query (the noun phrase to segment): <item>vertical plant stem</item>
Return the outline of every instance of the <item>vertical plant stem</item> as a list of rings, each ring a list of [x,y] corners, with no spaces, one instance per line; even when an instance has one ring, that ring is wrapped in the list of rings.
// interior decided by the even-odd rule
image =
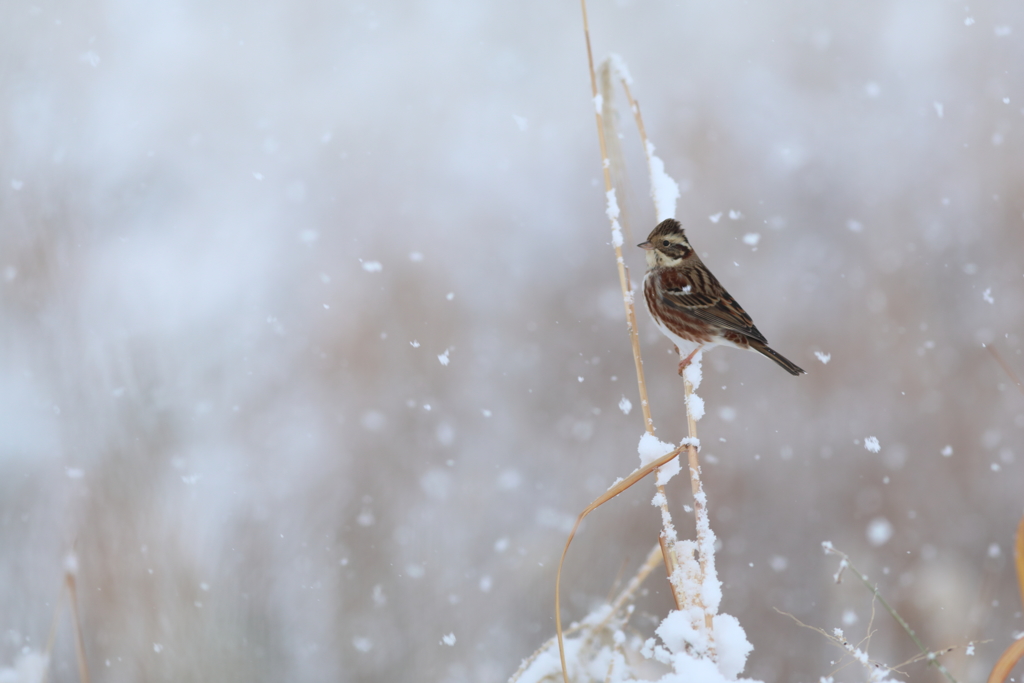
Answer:
[[[648,140],[639,105],[632,95],[627,82],[623,79],[621,83],[630,108],[633,113],[650,170],[651,156],[651,147]],[[691,488],[695,497],[701,487],[699,462],[696,447],[692,444],[687,448],[691,483]],[[684,390],[688,429],[688,436],[692,439],[697,439],[696,423],[690,413],[689,407],[690,397],[694,391],[690,382],[684,378]],[[695,515],[700,522],[700,511],[704,508],[703,504],[698,504],[695,499]]]
[[[88,683],[90,681],[85,654],[84,642],[77,603],[77,594],[74,574],[68,572],[66,578],[73,621],[77,662],[78,664],[80,683]]]
[[[633,292],[619,242],[613,239],[617,267],[636,373],[645,429],[649,434],[654,435],[654,427],[649,404],[637,329]],[[599,102],[605,101],[610,102],[611,94],[610,87],[604,96],[599,93],[597,76],[594,66],[585,0],[581,0],[581,6],[587,51],[589,71],[595,107],[595,113],[602,163],[602,170],[606,193],[610,193],[614,191],[611,175],[611,162],[608,156],[608,147],[606,139],[606,122]],[[674,599],[677,605],[681,603],[677,587],[671,583],[671,578],[676,568],[676,557],[674,552],[663,553]],[[663,520],[671,520],[663,485],[657,485]],[[670,522],[663,523],[662,536],[665,542],[675,541],[675,532]],[[617,224],[611,217],[613,232]]]
[[[690,381],[686,378],[684,372],[684,402],[686,413],[689,438],[693,441],[687,446],[688,466],[692,493],[694,497],[694,509],[698,547],[701,549],[698,557],[702,577],[707,578],[709,571],[707,554],[705,550],[710,546],[707,542],[707,531],[710,527],[700,477],[700,467],[697,449],[695,445],[697,437],[696,421],[690,410],[690,398],[694,390]],[[649,142],[638,102],[633,98],[627,82],[623,77],[620,82],[635,120],[648,164],[649,171],[653,179],[653,171],[651,155],[652,148]],[[694,601],[704,613],[705,626],[708,634],[709,642],[712,642],[712,614],[707,611],[699,594],[694,597]]]
[[[47,665],[43,672],[40,683],[47,683],[50,666],[49,664],[51,660],[56,638],[56,634],[63,603],[63,585],[59,591],[55,603],[53,616],[45,650]]]
[[[696,422],[690,410],[690,398],[694,390],[691,382],[686,378],[684,372],[684,389],[689,441],[687,446],[688,466],[690,474],[691,488],[694,499],[694,509],[698,547],[700,548],[699,561],[702,577],[708,577],[708,559],[704,550],[707,546],[706,530],[710,528],[707,510],[702,493],[702,484],[700,478],[700,467],[697,448],[695,445],[697,438]],[[698,595],[698,603],[704,613],[705,625],[708,632],[709,642],[713,642],[713,616],[705,608]],[[699,362],[699,353],[695,361]]]

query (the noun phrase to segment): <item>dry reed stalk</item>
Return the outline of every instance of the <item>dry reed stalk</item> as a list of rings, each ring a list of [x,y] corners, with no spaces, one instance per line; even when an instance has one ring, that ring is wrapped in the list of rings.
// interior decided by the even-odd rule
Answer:
[[[68,565],[65,569],[64,581],[57,598],[45,651],[47,666],[41,679],[41,683],[46,683],[56,637],[56,633],[64,597],[63,593],[66,587],[71,608],[73,632],[75,639],[76,656],[81,683],[89,683],[90,679],[85,654],[83,633],[81,626],[77,602],[77,595],[74,566],[78,563],[71,554],[67,561]]]
[[[51,660],[56,638],[56,633],[63,602],[63,584],[57,598],[52,618],[45,651],[45,656],[48,663]],[[47,683],[49,664],[44,670],[40,683]]]
[[[76,583],[74,574],[69,570],[66,574],[66,580],[73,619],[73,625],[75,638],[76,654],[79,672],[79,676],[81,683],[89,683],[90,681],[85,654],[83,633],[81,627],[77,599]]]
[[[622,252],[622,231],[617,219],[619,214],[611,170],[613,161],[609,154],[608,139],[617,139],[611,107],[613,90],[610,65],[606,60],[601,67],[601,89],[595,71],[586,4],[586,0],[580,0],[589,71],[602,164],[602,171],[607,200],[606,209],[612,231],[612,240],[637,378],[645,429],[648,434],[654,435],[637,329],[633,292]],[[644,477],[646,473],[671,461],[686,447],[688,455],[688,466],[695,503],[701,581],[709,574],[709,559],[706,552],[710,530],[699,475],[699,465],[696,446],[696,423],[690,411],[690,398],[693,393],[692,385],[687,378],[684,382],[689,437],[687,443],[645,467],[639,469],[597,499],[580,514],[566,542],[557,570],[555,598],[556,633],[563,679],[569,683],[560,613],[560,578],[568,548],[583,518],[602,504]],[[679,561],[679,547],[663,484],[656,482],[658,504],[662,514],[662,531],[659,537],[659,550],[664,561],[671,591],[677,608],[691,605],[699,607],[703,615],[709,647],[706,655],[714,657],[712,615],[705,607],[699,592],[688,596],[682,585],[683,579]],[[656,211],[660,210],[654,186],[655,171],[649,142],[636,104],[623,77],[623,85],[639,128],[647,157]],[[653,550],[645,566],[657,555]],[[615,151],[621,156],[616,143]]]
[[[697,446],[697,435],[696,422],[690,411],[690,399],[694,390],[693,385],[684,374],[684,403],[686,410],[688,433],[687,451],[691,488],[694,499],[694,511],[698,546],[702,548],[707,548],[707,531],[710,527],[704,498],[701,494],[700,467]],[[652,152],[653,148],[648,139],[639,104],[632,95],[627,79],[620,76],[620,81],[630,109],[633,113],[648,165],[648,169],[653,187],[655,173],[652,162]],[[699,559],[702,577],[708,575],[707,556],[701,551]],[[712,632],[712,615],[705,611],[705,625],[710,636]],[[704,606],[697,595],[697,605],[704,611]],[[664,217],[658,216],[659,221]]]
[[[624,262],[621,246],[621,237],[616,238],[617,222],[610,214],[613,232],[613,244],[626,318],[636,372],[645,428],[648,434],[654,435],[653,420],[651,416],[637,329],[633,294],[627,268]],[[595,106],[595,113],[602,164],[603,177],[607,196],[614,197],[614,187],[611,176],[611,161],[608,152],[605,118],[602,105],[606,100],[599,92],[597,76],[594,66],[587,13],[585,0],[581,0],[581,6],[589,72]],[[663,486],[657,485],[663,521],[668,520],[662,531],[662,539],[675,539],[675,533],[671,525],[666,495]],[[675,554],[671,552],[663,553],[670,582],[677,566]],[[671,587],[675,604],[679,607],[682,603],[678,588],[673,583]]]
[[[697,440],[696,422],[689,411],[690,398],[694,390],[691,382],[684,376],[684,397],[686,409],[689,442],[687,447],[692,491],[695,497],[701,489],[699,460],[696,446],[691,442]],[[648,164],[649,172],[653,175],[651,152],[652,148],[647,137],[639,105],[632,95],[628,83],[625,78],[620,78],[620,82],[635,120]],[[703,505],[695,504],[695,516],[699,525]]]

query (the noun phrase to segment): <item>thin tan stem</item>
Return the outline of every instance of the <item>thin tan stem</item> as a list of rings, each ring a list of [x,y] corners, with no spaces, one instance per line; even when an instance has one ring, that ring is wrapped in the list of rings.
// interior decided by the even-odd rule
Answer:
[[[73,625],[75,638],[76,654],[79,672],[79,676],[81,683],[89,683],[90,680],[85,655],[84,642],[77,603],[77,595],[75,579],[73,573],[66,573],[66,578],[73,621]]]
[[[650,147],[638,102],[633,98],[627,83],[624,79],[620,81],[627,99],[630,109],[633,113],[649,167],[651,160]],[[691,487],[695,496],[700,489],[700,470],[696,447],[691,444],[688,449],[688,455],[690,467]],[[697,439],[696,424],[689,411],[689,399],[694,390],[689,381],[684,381],[684,393],[685,393],[688,430],[689,438]],[[704,507],[695,504],[695,516],[699,516],[699,511]]]
[[[612,602],[613,613],[617,612],[623,608],[626,603],[632,599],[632,597],[640,587],[647,577],[662,560],[662,550],[660,545],[655,545],[651,550],[643,565],[639,568],[637,572],[613,603]]]
[[[684,606],[680,603],[679,596],[682,592],[677,589],[675,581],[673,581],[674,573],[673,566],[678,562],[672,562],[669,558],[676,558],[673,549],[666,547],[667,541],[664,531],[659,536],[659,547],[661,554],[669,579],[672,590],[672,594],[677,610],[681,610]]]
[[[42,674],[41,683],[46,683],[48,678],[49,670],[49,663],[52,659],[52,654],[55,643],[57,628],[63,603],[63,585],[57,595],[57,597],[46,646],[45,653],[47,665]]]
[[[993,346],[989,345],[983,345],[989,352],[1022,393],[1024,393],[1024,385],[1011,368]]]
[[[705,529],[709,528],[708,523],[702,524],[702,520],[707,520],[707,511],[704,502],[704,496],[700,496],[702,486],[700,478],[700,467],[697,449],[695,445],[697,438],[696,421],[693,417],[689,408],[693,388],[692,383],[684,376],[684,389],[689,441],[687,445],[688,467],[690,474],[691,488],[694,498],[694,511],[696,523],[696,532],[698,546],[703,549],[707,547]],[[712,642],[713,630],[712,615],[706,610],[699,595],[695,598],[704,613],[705,625],[708,631],[709,642]],[[702,577],[708,577],[707,557],[702,550],[698,556]]]
[[[621,246],[613,239],[616,262],[633,356],[645,429],[650,434],[654,435],[654,425],[650,410],[636,321],[633,292],[627,268],[624,262]],[[584,32],[587,46],[588,64],[595,107],[595,113],[602,163],[602,169],[606,193],[611,192],[614,188],[611,176],[611,164],[607,150],[606,122],[601,110],[596,105],[599,94],[597,74],[594,67],[585,0],[581,0]],[[676,559],[674,553],[665,553],[666,567],[670,578],[676,567]],[[662,539],[674,538],[674,531],[669,527],[663,527]],[[663,485],[656,485],[660,500],[667,501]],[[603,101],[610,104],[612,94],[610,86],[602,96]],[[663,519],[670,519],[667,502],[662,502]],[[676,587],[672,586],[675,602],[680,602]]]
[[[628,268],[624,265],[620,247],[615,246],[620,273],[626,274],[623,284],[625,288],[623,298],[633,354],[646,432],[654,435],[654,427],[649,404],[637,329],[635,309],[635,300]],[[668,505],[668,498],[664,485],[656,483],[656,487],[663,524],[659,542],[662,546],[676,538],[676,534]],[[600,76],[598,82],[603,105],[610,115],[614,93],[609,63],[605,61],[599,67]],[[677,606],[681,604],[682,588],[671,582],[678,565],[675,553],[665,552],[664,556],[666,569],[674,599]],[[602,114],[600,118],[603,128],[601,137],[608,149],[607,141],[615,139],[618,134],[611,115],[606,116]],[[611,159],[605,156],[604,165],[608,170],[612,164]],[[613,223],[613,235],[615,227]]]
[[[689,437],[691,441],[687,447],[687,451],[691,488],[694,498],[694,511],[698,546],[703,549],[707,547],[705,530],[710,528],[707,522],[707,511],[701,494],[700,466],[697,449],[695,444],[697,437],[696,421],[690,412],[690,398],[693,393],[693,386],[684,374],[684,396]],[[626,79],[619,79],[629,105],[633,114],[648,164],[649,172],[653,176],[653,169],[651,165],[651,146],[648,139],[639,104],[633,97]],[[706,626],[710,643],[713,634],[712,623],[713,616],[705,608],[700,595],[695,595],[694,600],[704,613]],[[702,551],[698,557],[702,576],[708,577],[707,555]]]
[[[650,155],[648,145],[648,140],[645,128],[640,111],[638,102],[633,98],[627,82],[622,78],[621,83],[630,108],[634,115],[641,141],[644,147],[646,157],[650,162]]]
[[[611,609],[603,620],[594,625],[590,631],[589,640],[593,639],[599,632],[606,628],[609,622],[624,608],[627,603],[632,602],[636,592],[646,579],[649,574],[662,562],[662,550],[660,545],[655,545],[650,552],[644,563],[639,567],[636,573],[611,604]]]

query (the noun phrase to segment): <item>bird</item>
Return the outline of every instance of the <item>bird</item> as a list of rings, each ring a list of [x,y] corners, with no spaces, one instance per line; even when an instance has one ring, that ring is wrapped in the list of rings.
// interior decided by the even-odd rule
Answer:
[[[679,371],[680,376],[698,351],[719,345],[752,350],[768,357],[794,376],[805,374],[804,370],[768,346],[766,338],[755,326],[750,316],[724,288],[701,260],[691,245],[679,221],[670,218],[660,222],[638,247],[646,251],[647,270],[643,282],[643,292],[648,311],[660,331],[674,343],[680,356]]]

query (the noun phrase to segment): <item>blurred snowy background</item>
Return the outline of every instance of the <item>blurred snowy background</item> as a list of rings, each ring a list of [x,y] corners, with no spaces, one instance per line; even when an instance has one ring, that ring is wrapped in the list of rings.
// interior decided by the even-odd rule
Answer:
[[[155,2],[8,2],[0,6],[0,667],[44,645],[68,551],[77,552],[85,643],[94,680],[502,681],[551,634],[554,568],[572,518],[601,490],[634,467],[642,426],[608,230],[578,5],[571,2]],[[815,681],[841,653],[772,608],[858,640],[869,626],[871,603],[863,586],[832,584],[836,563],[819,549],[826,538],[853,555],[933,648],[989,638],[973,658],[950,655],[953,672],[977,681],[1024,623],[1012,574],[1012,530],[1024,507],[1024,398],[981,345],[988,342],[1024,375],[1024,71],[1024,5],[1006,0],[970,4],[916,0],[660,3],[624,0],[590,5],[595,56],[619,52],[630,67],[652,141],[683,189],[678,215],[707,262],[778,350],[810,371],[794,379],[760,356],[722,348],[705,357],[701,434],[727,612],[738,616],[755,648],[746,673],[770,681]],[[566,616],[580,617],[632,571],[656,541],[659,519],[643,484],[588,519],[566,564]],[[666,342],[640,313],[654,416],[664,441],[683,436],[682,387]],[[626,119],[631,246],[654,225],[635,134]],[[914,654],[911,643],[880,616],[870,652],[892,665]],[[634,624],[648,633],[669,608],[663,577],[652,577]],[[54,661],[57,680],[76,680],[66,610]],[[677,480],[674,507],[684,530],[688,483]],[[642,253],[626,248],[635,283],[642,277]]]

